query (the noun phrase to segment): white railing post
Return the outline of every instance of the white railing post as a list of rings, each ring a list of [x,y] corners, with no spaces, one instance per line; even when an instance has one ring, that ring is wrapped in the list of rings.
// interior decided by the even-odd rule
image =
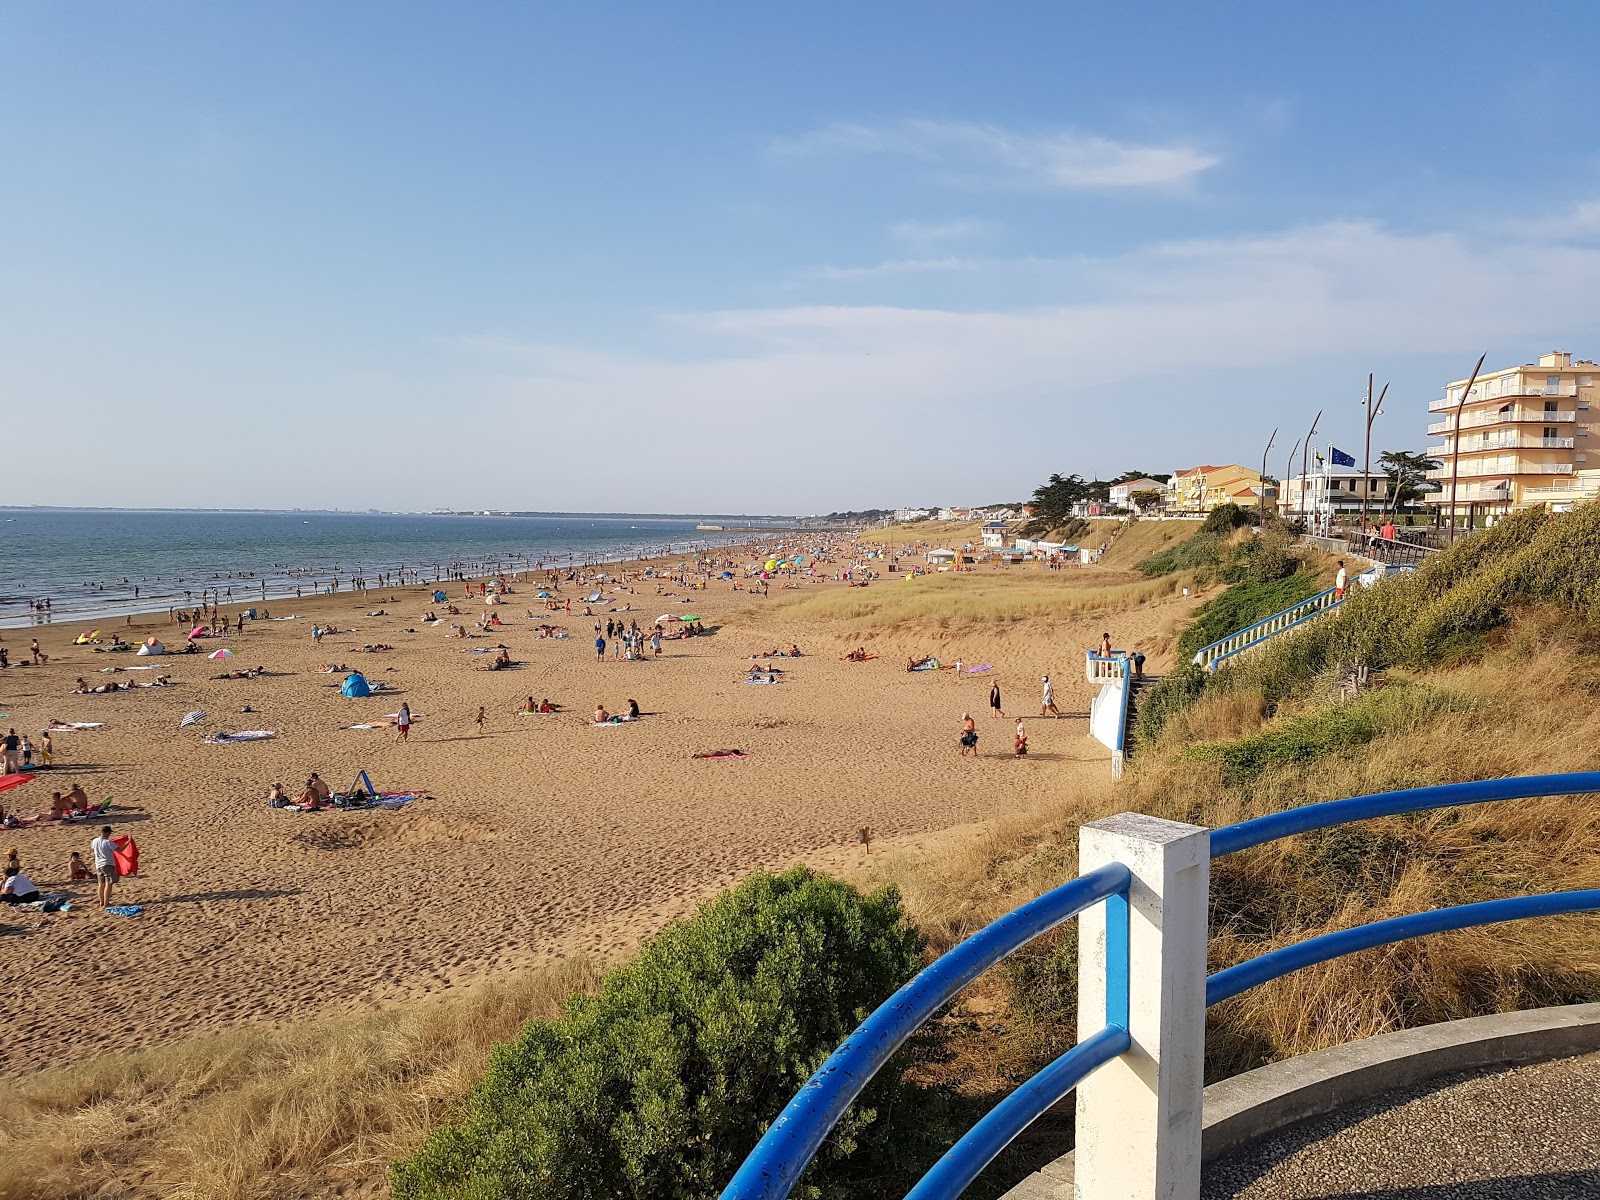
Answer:
[[[1076,1200],[1198,1200],[1200,1184],[1210,834],[1204,828],[1127,812],[1080,828],[1079,873],[1118,861],[1130,869],[1132,880],[1126,909],[1114,901],[1089,909],[1079,916],[1079,1039],[1087,1038],[1106,1025],[1121,1003],[1117,978],[1107,979],[1108,957],[1113,967],[1120,956],[1119,923],[1126,913],[1128,1052],[1092,1073],[1077,1088],[1075,1182]]]

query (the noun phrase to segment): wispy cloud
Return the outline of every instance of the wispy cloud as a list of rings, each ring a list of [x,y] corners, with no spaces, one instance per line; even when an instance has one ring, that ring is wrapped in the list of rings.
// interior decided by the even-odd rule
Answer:
[[[896,241],[919,251],[957,241],[967,241],[989,237],[995,230],[994,222],[975,218],[962,218],[939,221],[905,220],[890,226],[890,235]]]
[[[983,270],[993,265],[993,260],[956,257],[899,259],[861,266],[823,266],[806,271],[806,278],[825,281],[850,281],[939,272],[967,272]]]
[[[1094,190],[1170,187],[1188,182],[1221,161],[1218,156],[1192,144],[1146,145],[1065,130],[1032,132],[979,122],[908,119],[884,123],[833,123],[798,137],[775,140],[771,148],[781,155],[863,154],[893,156],[926,163],[963,182],[1051,190]]]

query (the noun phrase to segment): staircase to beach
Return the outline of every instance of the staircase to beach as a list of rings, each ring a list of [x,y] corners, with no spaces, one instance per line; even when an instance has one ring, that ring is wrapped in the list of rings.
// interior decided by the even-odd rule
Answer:
[[[1334,610],[1344,601],[1332,588],[1320,593],[1202,647],[1193,657],[1192,662],[1209,672],[1214,672],[1229,659]]]

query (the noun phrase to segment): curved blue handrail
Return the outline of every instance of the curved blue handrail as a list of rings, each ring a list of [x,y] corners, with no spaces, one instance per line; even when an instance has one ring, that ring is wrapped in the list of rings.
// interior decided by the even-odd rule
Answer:
[[[1436,808],[1501,800],[1600,792],[1600,772],[1575,772],[1433,786],[1330,801],[1293,808],[1215,830],[1210,835],[1211,858],[1217,857],[1291,835],[1353,821]]]
[[[906,1196],[904,1200],[949,1200],[960,1195],[997,1155],[1029,1125],[1060,1100],[1095,1069],[1128,1051],[1132,1041],[1128,1030],[1113,1024],[1084,1040],[1025,1082],[980,1120],[932,1167]]]
[[[1506,921],[1584,911],[1600,911],[1600,888],[1473,903],[1393,918],[1326,934],[1254,958],[1208,977],[1205,1001],[1209,1007],[1282,975],[1358,951],[1429,934]]]
[[[996,920],[939,958],[877,1008],[837,1050],[824,1062],[779,1115],[720,1195],[723,1200],[783,1200],[831,1129],[879,1069],[918,1027],[973,979],[1010,953],[1098,902],[1126,892],[1132,879],[1127,867],[1115,862],[1065,883]]]

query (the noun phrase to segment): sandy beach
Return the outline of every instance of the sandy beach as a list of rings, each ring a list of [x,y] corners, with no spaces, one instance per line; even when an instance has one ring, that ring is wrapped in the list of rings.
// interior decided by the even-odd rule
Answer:
[[[246,622],[242,635],[199,643],[236,652],[226,664],[198,655],[142,659],[71,644],[79,626],[4,631],[13,664],[37,635],[50,663],[0,672],[0,723],[37,740],[50,721],[103,722],[103,728],[55,734],[56,768],[0,798],[8,811],[43,812],[53,790],[80,782],[92,799],[113,798],[109,824],[138,841],[142,872],[119,887],[117,901],[144,907],[134,918],[98,912],[92,883],[67,883],[68,851],[86,851],[100,820],[3,831],[42,890],[72,895],[70,914],[0,913],[10,967],[0,1000],[8,1030],[0,1065],[18,1071],[249,1021],[285,1021],[450,989],[578,952],[607,958],[752,869],[860,856],[855,830],[866,824],[880,844],[907,840],[1038,803],[1108,769],[1109,752],[1088,737],[1082,652],[1108,628],[1117,642],[1150,646],[1152,672],[1170,661],[1170,629],[1196,601],[1162,596],[1113,617],[1071,615],[1016,631],[1001,624],[930,635],[900,627],[868,641],[876,661],[842,662],[863,624],[805,615],[808,598],[847,587],[821,577],[761,597],[718,578],[697,592],[640,578],[630,567],[632,592],[605,592],[615,602],[583,617],[585,586],[563,583],[572,614],[544,614],[526,582],[498,608],[504,627],[465,641],[418,620],[434,604],[429,587],[269,603],[275,621]],[[427,795],[393,811],[288,812],[265,803],[274,780],[296,791],[312,770],[340,790],[363,768],[381,790],[423,789]],[[597,662],[592,624],[616,613],[647,628],[660,613],[697,613],[710,635],[667,643],[659,660]],[[1049,572],[1018,568],[1069,594],[1138,578],[1113,568]],[[138,681],[158,673],[102,670],[150,665],[172,673],[174,687],[74,696],[74,679]],[[160,613],[103,631],[182,647],[184,630]],[[782,660],[780,684],[746,684],[752,653],[794,643],[805,657]],[[393,689],[364,699],[345,699],[325,663],[344,663]],[[992,671],[907,673],[905,656],[931,652]],[[406,744],[389,728],[349,729],[393,713],[403,699],[419,717]],[[622,712],[632,697],[648,716],[635,724],[594,728],[595,705]],[[963,710],[979,720],[979,758],[956,754]],[[1040,675],[1051,674],[1063,719],[1038,720]],[[272,729],[271,741],[204,745],[208,732]],[[881,579],[853,596],[966,581]],[[522,666],[492,673],[480,669],[500,642]],[[1011,757],[1012,722],[1027,717],[1031,754]],[[518,716],[528,695],[566,706],[554,716]],[[447,590],[467,622],[484,612],[455,582]],[[214,680],[220,669],[265,666],[258,679]],[[1007,720],[987,711],[990,683],[1003,687]],[[724,747],[743,749],[743,759],[695,760],[692,754]],[[537,639],[542,621],[565,625],[568,639]],[[183,714],[199,708],[209,719],[180,729]],[[346,630],[314,642],[317,621]]]

